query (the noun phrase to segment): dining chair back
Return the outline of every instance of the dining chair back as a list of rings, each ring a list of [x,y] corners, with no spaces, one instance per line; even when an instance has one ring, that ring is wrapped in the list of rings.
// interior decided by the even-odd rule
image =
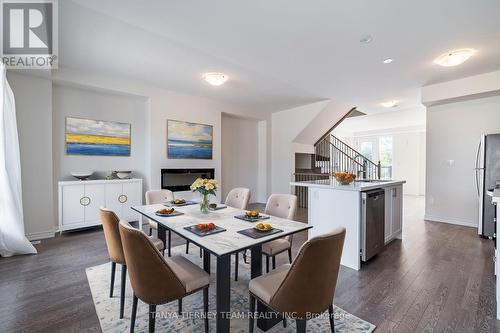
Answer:
[[[270,300],[270,304],[272,308],[280,312],[289,313],[296,313],[299,318],[305,318],[309,314],[319,314],[329,308],[332,304],[335,292],[338,275],[345,236],[345,228],[338,228],[332,232],[321,236],[315,237],[303,244],[297,256],[291,265],[285,277]]]
[[[125,264],[125,259],[122,246],[119,229],[119,219],[115,213],[111,210],[100,207],[100,217],[103,228],[105,238],[108,252],[110,258],[112,262],[120,264]]]
[[[150,190],[145,193],[146,205],[156,204],[163,203],[165,202],[174,200],[173,192],[169,190],[163,189],[161,190]]]
[[[250,189],[246,188],[233,188],[228,194],[224,203],[228,206],[239,209],[244,210],[246,210],[250,197]]]
[[[119,228],[123,245],[124,253],[128,268],[130,282],[135,295],[140,299],[149,304],[162,304],[181,297],[185,294],[185,290],[179,278],[176,276],[154,244],[143,232],[132,227],[127,222],[122,220]],[[156,282],[161,281],[161,283]]]
[[[286,219],[293,220],[295,217],[297,206],[297,196],[290,194],[272,194],[269,198],[266,205],[265,210],[265,214],[266,214]]]

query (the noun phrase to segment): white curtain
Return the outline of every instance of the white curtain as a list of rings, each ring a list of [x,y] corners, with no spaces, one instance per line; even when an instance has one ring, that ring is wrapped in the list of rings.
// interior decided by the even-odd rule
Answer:
[[[30,254],[37,253],[36,249],[32,245],[25,236],[22,205],[21,174],[19,144],[16,119],[14,95],[6,79],[6,71],[4,66],[0,61],[1,80],[0,87],[1,91],[0,106],[0,256],[5,257],[20,254]]]

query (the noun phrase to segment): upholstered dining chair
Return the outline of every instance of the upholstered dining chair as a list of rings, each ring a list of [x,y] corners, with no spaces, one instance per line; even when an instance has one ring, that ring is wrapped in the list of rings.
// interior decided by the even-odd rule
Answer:
[[[108,252],[111,262],[111,273],[110,292],[109,297],[113,297],[113,293],[115,277],[116,264],[120,264],[122,268],[121,273],[121,278],[120,309],[120,318],[123,318],[124,306],[124,299],[127,267],[123,251],[119,230],[119,219],[114,212],[102,207],[100,209],[100,217],[104,232]],[[160,251],[164,250],[163,242],[156,238],[150,237],[155,247]]]
[[[333,301],[345,236],[345,228],[338,228],[330,233],[315,237],[304,243],[292,264],[286,264],[271,272],[252,279],[249,284],[250,302],[250,312],[255,313],[256,300],[274,311],[285,315],[293,313],[296,319],[297,333],[306,332],[306,321],[311,315],[320,314],[328,309],[331,332],[335,333],[334,322]],[[253,333],[254,325],[254,318],[250,315],[249,324],[249,332]]]
[[[130,282],[133,290],[133,298],[130,333],[134,331],[138,299],[149,305],[149,333],[154,332],[155,328],[156,306],[178,300],[180,313],[181,311],[182,298],[193,293],[203,290],[203,297],[205,317],[205,332],[208,332],[208,300],[209,274],[182,256],[163,257],[148,237],[142,232],[132,227],[125,221],[120,221],[119,229],[125,258],[128,266]]]
[[[251,194],[250,189],[241,187],[239,188],[235,188],[230,191],[227,195],[225,202],[226,205],[237,209],[246,210]],[[239,257],[239,253],[235,253],[235,281],[238,281],[238,273]],[[246,256],[244,251],[243,256],[246,263]]]
[[[172,201],[174,199],[173,192],[169,190],[161,189],[163,190],[150,190],[145,193],[145,197],[146,205],[160,204],[168,201]],[[153,230],[159,230],[156,222],[152,220],[149,220],[149,236],[153,236],[152,235]],[[164,245],[168,249],[168,253],[170,253],[171,247],[170,241],[171,239],[171,232],[172,231],[168,230],[168,234],[167,243],[169,243]]]
[[[297,207],[297,198],[295,195],[287,194],[272,194],[268,199],[265,210],[265,214],[291,220],[294,220]],[[276,255],[287,251],[288,253],[289,262],[292,263],[292,254],[291,250],[292,246],[293,236],[291,235],[262,244],[262,252],[266,257],[266,272],[269,272],[269,259],[272,258],[273,269],[276,269]]]

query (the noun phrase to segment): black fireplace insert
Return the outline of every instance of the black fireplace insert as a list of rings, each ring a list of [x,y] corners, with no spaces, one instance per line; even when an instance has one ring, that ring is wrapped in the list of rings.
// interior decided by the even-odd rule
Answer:
[[[201,178],[214,179],[214,169],[161,169],[161,185],[162,189],[167,189],[173,191],[185,191],[190,190],[190,186],[197,178]]]

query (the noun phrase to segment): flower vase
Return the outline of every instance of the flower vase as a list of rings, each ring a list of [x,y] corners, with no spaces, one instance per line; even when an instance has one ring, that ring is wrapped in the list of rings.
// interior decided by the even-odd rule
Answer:
[[[208,214],[209,212],[208,205],[209,207],[209,195],[207,194],[201,194],[200,208],[200,212],[203,214]]]

